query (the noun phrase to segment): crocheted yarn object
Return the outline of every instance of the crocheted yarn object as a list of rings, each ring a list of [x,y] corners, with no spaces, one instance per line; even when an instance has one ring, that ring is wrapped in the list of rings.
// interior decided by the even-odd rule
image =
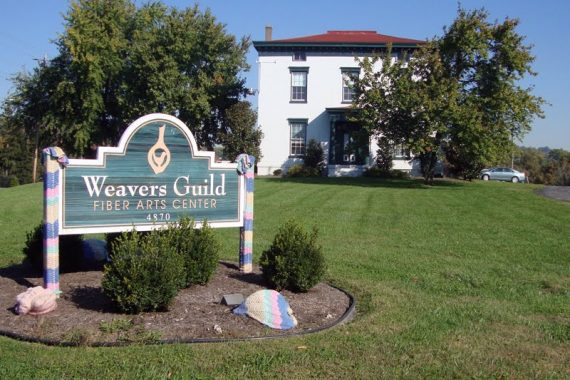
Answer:
[[[24,292],[20,294],[15,298],[17,303],[15,309],[17,314],[22,315],[28,314],[33,315],[40,315],[45,314],[53,310],[57,307],[56,301],[57,295],[52,291],[39,286],[29,288]]]
[[[237,315],[247,315],[253,319],[274,329],[288,330],[296,326],[297,322],[289,305],[285,298],[279,292],[272,290],[264,289],[256,292],[247,297],[244,302],[233,310],[233,313]]]

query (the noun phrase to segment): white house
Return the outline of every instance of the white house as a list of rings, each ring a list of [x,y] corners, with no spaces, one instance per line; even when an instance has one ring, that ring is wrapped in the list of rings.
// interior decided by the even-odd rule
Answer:
[[[262,175],[272,174],[277,169],[287,170],[294,163],[301,162],[307,142],[311,139],[319,141],[323,147],[329,176],[359,175],[366,166],[373,163],[377,147],[374,141],[362,132],[360,126],[347,120],[346,116],[352,100],[353,92],[350,86],[351,78],[361,73],[356,59],[386,51],[388,44],[392,44],[392,53],[396,60],[405,52],[417,48],[422,41],[379,34],[374,31],[329,31],[324,34],[287,39],[273,40],[271,27],[266,27],[265,41],[254,41],[253,44],[259,55],[258,61],[259,67],[258,125],[264,134],[261,146],[263,157],[258,164],[258,173]],[[411,171],[411,163],[406,158],[396,155],[393,168]]]

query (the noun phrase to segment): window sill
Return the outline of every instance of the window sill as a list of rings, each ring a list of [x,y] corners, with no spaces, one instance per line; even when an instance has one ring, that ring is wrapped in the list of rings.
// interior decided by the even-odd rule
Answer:
[[[293,103],[304,104],[308,102],[305,100],[290,100],[290,103]]]

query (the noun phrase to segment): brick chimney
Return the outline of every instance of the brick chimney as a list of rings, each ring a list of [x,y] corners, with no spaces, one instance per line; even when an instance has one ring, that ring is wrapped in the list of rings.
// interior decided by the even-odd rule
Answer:
[[[272,26],[268,25],[269,26],[265,26],[265,41],[271,41],[272,39]]]

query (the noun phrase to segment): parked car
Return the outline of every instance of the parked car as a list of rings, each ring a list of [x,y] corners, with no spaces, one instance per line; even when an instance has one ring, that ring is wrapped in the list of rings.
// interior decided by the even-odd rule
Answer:
[[[481,171],[480,179],[487,181],[490,180],[509,181],[515,183],[521,182],[525,182],[526,178],[525,174],[516,170],[510,168],[502,167],[497,167],[495,168],[485,169]]]

